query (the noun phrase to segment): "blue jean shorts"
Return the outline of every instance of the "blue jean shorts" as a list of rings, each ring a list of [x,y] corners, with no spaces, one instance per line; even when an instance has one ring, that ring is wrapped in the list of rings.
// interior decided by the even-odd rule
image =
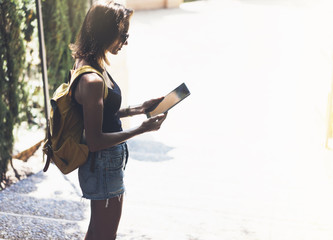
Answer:
[[[110,148],[99,151],[89,154],[88,159],[85,164],[80,167],[78,171],[79,179],[80,186],[83,194],[83,198],[94,200],[103,200],[119,196],[125,192],[124,182],[123,181],[124,175],[124,171],[127,163],[128,157],[128,151],[126,142],[121,144],[114,146]],[[95,155],[93,158],[93,154]]]

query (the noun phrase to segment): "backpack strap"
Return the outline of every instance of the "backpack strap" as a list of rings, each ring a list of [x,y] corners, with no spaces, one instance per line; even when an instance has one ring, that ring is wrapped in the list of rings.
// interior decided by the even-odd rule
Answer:
[[[73,71],[71,75],[70,84],[68,90],[69,88],[69,94],[71,94],[71,90],[74,83],[75,81],[76,83],[78,78],[79,80],[79,76],[80,76],[85,73],[95,73],[99,75],[103,80],[104,86],[103,84],[104,92],[103,99],[106,100],[108,93],[108,89],[103,74],[98,71],[94,68],[88,65],[85,65]],[[92,160],[90,166],[90,171],[93,172],[94,172],[95,159],[95,152],[90,152],[89,150],[89,156],[87,157],[91,156]]]
[[[105,78],[104,80],[103,74],[98,71],[94,68],[88,65],[86,65],[81,67],[77,69],[76,69],[72,72],[68,90],[69,92],[69,94],[71,94],[71,90],[73,86],[74,83],[78,81],[76,80],[80,78],[78,77],[85,73],[95,73],[99,75],[103,80],[104,84],[104,93],[103,97],[104,101],[107,97],[108,93],[108,87],[107,89]]]
[[[51,160],[53,154],[51,138],[50,127],[49,120],[47,120],[47,139],[45,144],[43,148],[43,152],[46,153],[47,157],[47,159],[45,165],[43,169],[43,172],[46,172],[48,170]]]

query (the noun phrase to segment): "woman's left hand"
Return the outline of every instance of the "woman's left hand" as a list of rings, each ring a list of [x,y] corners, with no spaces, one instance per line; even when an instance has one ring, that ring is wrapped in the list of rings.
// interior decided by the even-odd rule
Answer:
[[[151,111],[165,98],[163,97],[159,97],[161,98],[152,99],[144,102],[141,106],[141,112],[144,113]]]

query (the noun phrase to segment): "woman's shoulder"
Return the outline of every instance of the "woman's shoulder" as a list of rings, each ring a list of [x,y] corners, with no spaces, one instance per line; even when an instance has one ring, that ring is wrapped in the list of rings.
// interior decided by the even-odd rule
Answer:
[[[78,88],[79,88],[81,93],[84,96],[90,95],[94,93],[98,95],[102,94],[104,87],[104,81],[101,76],[100,76],[96,73],[84,73],[80,78],[78,84]]]
[[[75,64],[75,70],[81,72],[85,72],[88,66],[88,72],[81,74],[80,78],[79,76],[80,82],[85,82],[86,84],[103,82],[103,78],[98,74],[94,72],[89,72],[90,68],[91,69],[98,71],[98,70],[91,66],[84,60],[78,60]],[[79,70],[84,70],[82,71]]]
[[[87,64],[87,62],[83,60],[76,62],[74,66],[75,70],[79,76],[80,83],[83,82],[85,83],[83,84],[91,84],[96,83],[103,82],[103,78],[99,75],[101,74],[96,73],[96,70],[98,73],[98,70],[91,66],[92,65]]]
[[[77,80],[79,80],[77,86],[75,90],[75,99],[76,99],[78,103],[82,104],[84,101],[84,99],[90,99],[94,98],[99,99],[99,98],[103,99],[103,95],[104,83],[103,79],[96,73],[85,73]]]
[[[89,73],[85,73],[80,76],[80,82],[84,82],[84,84],[89,84],[87,85],[93,84],[100,83],[104,84],[102,83],[104,82],[102,77],[98,74],[93,72],[87,72]]]

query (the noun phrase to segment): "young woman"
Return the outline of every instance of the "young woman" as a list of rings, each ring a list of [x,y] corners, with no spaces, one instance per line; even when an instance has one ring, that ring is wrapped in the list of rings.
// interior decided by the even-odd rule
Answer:
[[[72,54],[76,61],[75,69],[88,65],[102,73],[103,78],[95,73],[87,73],[82,75],[73,91],[75,100],[82,109],[85,133],[85,140],[91,153],[86,163],[79,168],[79,179],[84,198],[91,199],[91,217],[89,227],[85,239],[90,240],[107,240],[116,239],[117,230],[121,215],[124,189],[123,174],[128,156],[126,140],[142,133],[158,130],[165,119],[166,113],[146,120],[139,126],[129,130],[122,130],[120,118],[145,113],[145,110],[161,99],[153,99],[145,102],[139,106],[132,108],[120,109],[121,101],[121,91],[116,83],[105,69],[104,64],[108,62],[106,58],[106,52],[116,55],[124,45],[128,45],[128,37],[129,21],[134,11],[112,1],[104,1],[93,4],[86,16],[76,41],[71,47]],[[103,100],[105,87],[109,88],[107,98]]]

